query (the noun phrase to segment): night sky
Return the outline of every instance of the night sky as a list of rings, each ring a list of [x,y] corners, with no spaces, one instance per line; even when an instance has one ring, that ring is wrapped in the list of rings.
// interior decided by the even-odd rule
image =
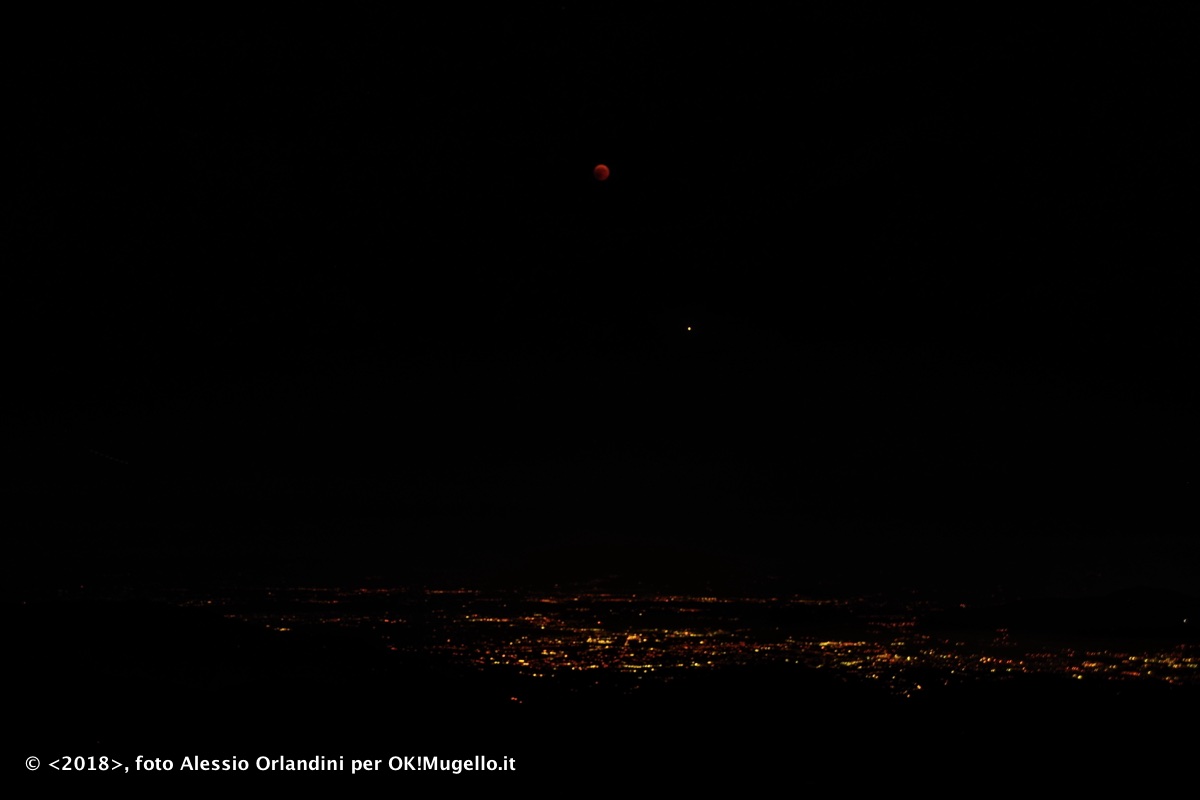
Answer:
[[[183,752],[216,757],[350,752],[518,755],[542,789],[555,768],[572,781],[607,776],[871,777],[973,775],[964,787],[1053,765],[1073,781],[1126,769],[1148,783],[1173,763],[1178,698],[1197,699],[1161,676],[1196,653],[1188,618],[1200,594],[1195,366],[1197,362],[1195,28],[1174,10],[1042,14],[1004,8],[939,15],[820,6],[521,4],[518,9],[369,3],[320,15],[294,9],[215,15],[60,11],[12,24],[6,121],[11,233],[6,250],[9,492],[6,569],[21,755]],[[891,625],[976,625],[982,650],[947,635],[957,657],[1007,648],[1009,619],[1037,633],[1076,617],[1174,650],[1129,681],[1079,680],[1080,671],[948,689],[918,729],[882,689],[795,664],[679,671],[679,682],[581,690],[567,678],[535,679],[439,660],[462,635],[461,656],[492,646],[463,621],[576,593],[578,641],[605,597],[615,631],[654,597],[767,597],[744,620],[796,621],[797,637],[864,636],[877,597],[900,604]],[[311,635],[286,628],[291,597],[400,608],[390,650],[352,625]],[[671,636],[718,608],[693,604],[661,624]],[[1121,726],[1110,711],[1138,709],[1148,696],[1165,715]],[[701,622],[748,654],[734,618]],[[649,635],[621,637],[613,652],[658,646]],[[796,598],[854,598],[854,607],[787,604]],[[1150,608],[1156,628],[1126,622]]]
[[[214,19],[101,15],[30,22],[22,31],[9,117],[18,238],[9,248],[10,364],[21,515],[16,573],[30,590],[108,575],[133,584],[282,574],[383,580],[542,581],[610,575],[661,584],[776,578],[799,585],[1081,594],[1143,585],[1197,591],[1195,419],[1195,145],[1185,29],[1172,14],[923,16],[904,12],[614,8],[606,3],[431,14],[378,3],[331,17],[258,13]]]

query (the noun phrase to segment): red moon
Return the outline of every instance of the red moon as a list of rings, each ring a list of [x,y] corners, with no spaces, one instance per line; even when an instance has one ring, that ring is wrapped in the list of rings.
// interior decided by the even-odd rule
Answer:
[[[604,164],[597,164],[593,170],[593,174],[596,180],[601,181],[607,180],[610,174],[610,169]]]

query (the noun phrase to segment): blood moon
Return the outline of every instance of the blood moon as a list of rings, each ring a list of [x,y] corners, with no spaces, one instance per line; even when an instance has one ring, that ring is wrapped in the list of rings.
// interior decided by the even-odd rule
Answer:
[[[593,170],[593,176],[598,181],[604,181],[608,179],[610,175],[610,170],[608,166],[604,164],[597,164]]]

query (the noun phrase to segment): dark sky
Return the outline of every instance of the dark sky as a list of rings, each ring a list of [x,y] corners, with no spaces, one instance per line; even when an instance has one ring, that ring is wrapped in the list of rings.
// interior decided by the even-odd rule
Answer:
[[[19,36],[15,129],[19,239],[9,271],[19,282],[11,353],[20,412],[17,439],[33,530],[194,552],[216,537],[293,545],[300,529],[325,548],[506,553],[620,542],[620,554],[663,545],[716,561],[743,556],[776,564],[832,558],[841,570],[907,568],[942,578],[982,564],[1067,589],[1149,582],[1194,586],[1196,545],[1194,229],[1195,132],[1189,120],[1185,27],[1169,11],[1100,16],[919,16],[898,12],[624,9],[598,3],[428,15],[381,3],[334,16],[97,17],[30,20]],[[604,184],[590,177],[600,161],[613,170]]]

